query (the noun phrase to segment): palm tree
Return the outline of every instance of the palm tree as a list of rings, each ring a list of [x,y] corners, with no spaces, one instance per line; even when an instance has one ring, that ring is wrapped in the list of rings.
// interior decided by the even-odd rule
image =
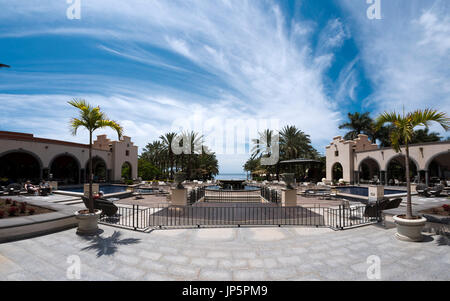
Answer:
[[[414,135],[414,128],[418,126],[424,126],[428,129],[430,122],[436,122],[442,126],[447,131],[450,127],[450,119],[445,113],[430,109],[423,110],[418,110],[401,115],[394,112],[390,113],[386,112],[379,116],[376,121],[376,128],[378,129],[386,123],[388,123],[393,126],[392,130],[390,133],[390,138],[392,146],[398,153],[402,150],[400,148],[403,144],[405,148],[405,171],[407,186],[407,206],[406,219],[412,219],[411,189],[410,185],[409,168],[409,147]]]
[[[202,153],[203,149],[203,136],[200,134],[193,131],[189,132],[186,132],[181,134],[183,143],[190,143],[189,148],[185,149],[190,151],[190,153],[186,154],[187,158],[187,175],[188,179],[192,180],[192,175],[193,165],[196,158]]]
[[[81,127],[87,129],[89,133],[89,204],[88,208],[90,213],[94,213],[94,208],[92,190],[93,179],[92,164],[92,140],[93,132],[98,129],[108,127],[113,129],[117,132],[119,139],[121,139],[123,131],[122,127],[119,124],[112,120],[109,120],[105,114],[101,112],[100,107],[95,107],[89,104],[83,99],[78,100],[74,99],[68,103],[79,110],[79,118],[72,118],[70,122],[70,126],[72,130],[72,134],[75,135],[77,134],[77,130]]]
[[[300,150],[300,148],[304,148],[305,140],[302,140],[300,136],[304,133],[298,129],[294,126],[285,126],[280,132],[280,151],[282,152],[284,159],[294,159],[298,157]],[[309,139],[308,135],[305,136]]]
[[[172,150],[172,143],[177,135],[176,133],[172,132],[168,133],[165,133],[167,134],[160,136],[160,138],[163,142],[167,153],[168,154],[170,171],[170,178],[173,179],[174,173],[173,166],[174,168],[174,154]]]
[[[356,139],[360,133],[369,134],[371,130],[373,121],[369,115],[371,113],[367,112],[362,114],[358,112],[352,113],[348,113],[349,121],[340,125],[338,129],[347,129],[351,130],[344,136],[344,139],[351,140]]]
[[[427,128],[423,129],[420,129],[415,131],[412,139],[412,144],[421,143],[436,142],[441,140],[442,139],[437,132],[429,132],[429,129]]]
[[[261,156],[270,152],[271,147],[272,137],[273,136],[275,135],[273,130],[267,129],[262,132],[259,132],[258,135],[259,137],[255,139],[252,139],[254,146],[252,149],[252,153],[254,157]]]

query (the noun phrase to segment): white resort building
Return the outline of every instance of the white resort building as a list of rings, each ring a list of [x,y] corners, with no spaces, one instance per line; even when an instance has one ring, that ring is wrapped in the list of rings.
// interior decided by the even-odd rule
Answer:
[[[33,137],[33,134],[0,131],[0,181],[4,183],[22,183],[27,180],[36,182],[42,179],[57,181],[61,184],[78,184],[87,182],[89,164],[89,145],[64,141]],[[133,144],[130,137],[125,136],[119,141],[110,141],[106,135],[99,135],[93,144],[93,160],[94,182],[114,182],[119,181],[123,178],[122,171],[126,172],[126,178],[133,179],[137,178],[138,147]]]
[[[356,184],[371,184],[398,185],[404,184],[405,178],[405,164],[404,147],[401,148],[402,152],[398,153],[391,147],[381,148],[370,142],[367,135],[360,134],[356,140],[345,140],[340,136],[335,137],[331,143],[326,148],[326,179],[330,181],[337,181],[342,178],[346,183]],[[420,182],[428,185],[432,182],[445,179],[450,181],[450,141],[444,141],[440,142],[435,142],[410,145],[410,168],[411,180],[417,183]]]

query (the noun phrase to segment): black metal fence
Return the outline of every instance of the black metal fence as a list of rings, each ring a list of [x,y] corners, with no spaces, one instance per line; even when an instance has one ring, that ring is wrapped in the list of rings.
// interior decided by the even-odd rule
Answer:
[[[336,229],[340,229],[342,230],[348,228],[367,224],[376,223],[381,221],[381,212],[378,208],[378,206],[371,206],[369,210],[366,205],[361,205],[345,206],[341,205],[336,208],[328,208],[328,223],[331,228]]]
[[[353,206],[349,208],[342,206],[332,208],[328,207],[310,206],[282,207],[275,203],[258,204],[250,203],[205,203],[201,202],[191,206],[179,206],[161,205],[143,208],[136,205],[125,207],[121,206],[115,216],[111,217],[101,216],[100,222],[102,223],[124,227],[136,230],[144,230],[152,228],[178,227],[225,226],[296,226],[329,227],[335,229],[344,229],[355,226],[379,222],[379,213],[372,217],[368,216],[364,205]]]
[[[281,197],[277,190],[271,189],[267,187],[262,187],[261,190],[261,197],[263,197],[266,201],[274,203],[278,203],[281,202]]]
[[[188,199],[188,204],[191,205],[201,200],[205,195],[205,187],[199,187],[194,189],[193,189],[189,192]]]
[[[204,202],[222,203],[229,203],[233,202],[236,203],[261,203],[261,193],[260,189],[250,190],[220,190],[206,189],[204,196]]]

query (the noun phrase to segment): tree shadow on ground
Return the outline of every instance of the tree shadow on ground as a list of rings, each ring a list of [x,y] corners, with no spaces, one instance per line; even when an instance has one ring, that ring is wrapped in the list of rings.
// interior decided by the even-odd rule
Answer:
[[[100,257],[104,255],[108,256],[112,255],[117,252],[118,246],[122,246],[135,244],[139,243],[141,239],[134,238],[130,238],[120,239],[122,233],[119,231],[115,231],[110,237],[102,237],[98,235],[94,237],[84,237],[84,239],[90,241],[90,245],[82,249],[82,251],[95,250],[97,251],[97,257]]]

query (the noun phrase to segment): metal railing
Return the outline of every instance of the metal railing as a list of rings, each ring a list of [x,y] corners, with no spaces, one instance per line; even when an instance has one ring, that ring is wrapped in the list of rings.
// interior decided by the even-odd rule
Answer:
[[[316,205],[310,206],[283,207],[273,203],[258,204],[252,203],[205,203],[201,202],[190,206],[171,206],[166,204],[149,207],[141,207],[137,205],[124,207],[120,206],[116,215],[112,217],[101,216],[100,222],[111,225],[119,226],[141,231],[151,228],[181,227],[222,226],[296,226],[327,227],[341,230],[346,228],[378,222],[380,218],[379,212],[371,217],[366,215],[365,205],[359,205],[348,208],[341,206],[333,208]]]
[[[277,190],[268,188],[269,187],[262,187],[261,190],[261,197],[263,198],[268,202],[276,203],[280,203],[281,201],[281,197]]]
[[[336,208],[328,208],[328,218],[329,226],[334,229],[344,229],[367,224],[376,223],[381,221],[381,211],[379,210],[377,205],[369,212],[366,205],[361,205],[345,206],[341,205]]]
[[[205,192],[203,202],[222,203],[261,203],[261,193],[260,189],[254,190],[214,190],[206,189]]]
[[[151,208],[143,208],[138,205],[133,205],[131,206],[118,206],[118,212],[113,216],[109,217],[103,214],[100,217],[99,222],[107,224],[121,226],[134,229],[135,230],[144,230],[148,228],[150,224],[149,217],[150,219],[149,210]]]
[[[205,187],[200,187],[192,189],[189,193],[187,202],[190,206],[191,205],[201,200],[205,195]]]

